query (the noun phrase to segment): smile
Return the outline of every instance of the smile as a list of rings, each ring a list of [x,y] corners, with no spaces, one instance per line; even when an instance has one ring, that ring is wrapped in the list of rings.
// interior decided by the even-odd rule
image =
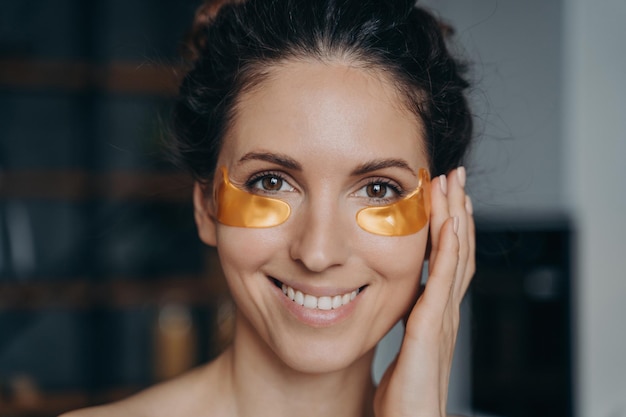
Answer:
[[[362,287],[344,294],[339,294],[332,296],[323,296],[317,297],[313,295],[307,294],[293,288],[275,279],[274,282],[290,300],[307,309],[329,310],[333,309],[337,309],[348,304],[356,298],[357,296],[365,287]]]

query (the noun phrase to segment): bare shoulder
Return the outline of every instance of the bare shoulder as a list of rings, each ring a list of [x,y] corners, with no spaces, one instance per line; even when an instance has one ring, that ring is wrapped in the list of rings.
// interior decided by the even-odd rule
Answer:
[[[60,417],[102,417],[121,416],[134,417],[187,416],[200,416],[200,410],[205,413],[209,411],[207,407],[220,409],[224,407],[225,396],[219,384],[214,383],[219,379],[215,373],[216,364],[212,363],[194,369],[179,377],[151,387],[128,398],[114,403],[72,411],[61,415]]]
[[[63,414],[58,417],[103,417],[117,415],[125,415],[132,416],[135,414],[129,414],[129,410],[126,409],[126,407],[122,406],[122,402],[92,407],[71,411]]]

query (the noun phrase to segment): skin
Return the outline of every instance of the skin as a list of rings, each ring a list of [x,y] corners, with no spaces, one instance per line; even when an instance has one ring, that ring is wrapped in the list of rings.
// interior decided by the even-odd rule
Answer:
[[[219,155],[218,166],[227,166],[232,183],[251,192],[283,199],[293,208],[290,218],[282,225],[264,229],[229,227],[215,221],[215,207],[210,190],[198,183],[194,192],[195,216],[201,241],[216,247],[237,308],[235,337],[232,346],[213,362],[116,404],[79,411],[70,416],[108,415],[251,416],[444,416],[448,382],[459,319],[459,305],[474,272],[474,229],[470,203],[464,192],[465,171],[461,168],[433,180],[431,225],[412,235],[397,237],[378,236],[360,229],[353,218],[360,207],[392,203],[403,196],[383,186],[384,199],[368,196],[368,183],[393,184],[407,193],[417,187],[417,170],[428,165],[420,121],[404,107],[393,86],[382,75],[339,62],[296,61],[273,67],[269,78],[241,98],[236,117]],[[274,278],[312,295],[335,295],[364,287],[355,300],[340,310],[320,314],[296,308],[274,284]],[[376,389],[371,382],[370,370],[376,344],[395,323],[404,318],[407,329],[400,353]],[[258,173],[281,177],[277,190],[263,189],[263,182],[253,180]],[[421,294],[419,281],[430,238],[429,282]]]

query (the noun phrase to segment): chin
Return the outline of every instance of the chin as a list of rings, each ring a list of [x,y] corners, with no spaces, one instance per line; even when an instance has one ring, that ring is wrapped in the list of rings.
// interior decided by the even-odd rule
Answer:
[[[369,369],[374,357],[375,347],[386,332],[386,323],[364,319],[362,323],[368,323],[368,326],[361,326],[350,321],[339,326],[327,328],[313,328],[302,326],[291,326],[287,329],[273,328],[262,338],[271,352],[282,364],[295,371],[307,374],[313,374],[332,373],[347,370],[352,367],[365,367]],[[389,323],[388,327],[392,327],[393,323]]]
[[[305,348],[294,350],[291,347],[288,352],[275,351],[280,360],[288,367],[297,372],[305,374],[328,374],[342,371],[365,361],[369,367],[374,356],[374,347],[364,352],[356,347],[340,346],[336,343],[322,345],[314,344]]]

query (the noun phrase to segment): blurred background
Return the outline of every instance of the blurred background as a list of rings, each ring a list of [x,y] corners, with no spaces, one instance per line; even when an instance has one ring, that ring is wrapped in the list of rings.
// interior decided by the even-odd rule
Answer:
[[[163,160],[159,149],[164,127],[181,72],[178,50],[199,1],[97,0],[0,0],[0,416],[53,416],[70,409],[117,399],[213,358],[229,339],[231,306],[214,252],[199,243],[193,223],[190,180]],[[422,2],[456,27],[457,50],[471,62],[478,139],[467,171],[478,223],[478,273],[466,301],[450,396],[450,411],[487,416],[527,416],[626,417],[626,390],[626,250],[626,185],[626,80],[626,4],[621,0],[465,0],[431,0]],[[392,355],[401,333],[394,329],[377,357],[376,375]]]

